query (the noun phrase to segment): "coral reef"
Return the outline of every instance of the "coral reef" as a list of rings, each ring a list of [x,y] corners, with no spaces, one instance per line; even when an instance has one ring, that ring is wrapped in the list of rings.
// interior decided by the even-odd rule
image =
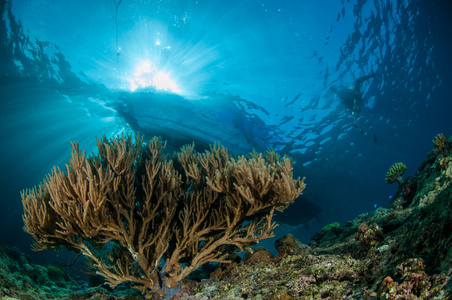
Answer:
[[[389,169],[386,175],[385,180],[388,184],[391,184],[397,181],[399,185],[403,184],[404,180],[402,176],[404,172],[405,172],[407,168],[405,164],[398,162],[400,163],[394,163]]]
[[[381,229],[377,224],[373,224],[370,226],[365,222],[364,222],[358,226],[357,231],[358,231],[355,236],[355,239],[359,241],[362,249],[367,251],[368,250],[375,246],[377,243],[383,239],[383,234]]]
[[[25,230],[35,238],[34,250],[45,250],[63,246],[86,257],[88,267],[106,279],[111,287],[127,282],[144,293],[151,291],[163,294],[177,290],[182,280],[202,265],[210,262],[229,263],[228,255],[248,248],[263,239],[271,237],[276,224],[272,222],[273,210],[283,210],[300,195],[305,186],[302,179],[293,180],[291,160],[287,157],[282,158],[270,149],[265,155],[253,152],[248,156],[233,158],[223,146],[215,145],[203,154],[194,152],[194,144],[185,146],[169,160],[164,152],[165,143],[156,137],[144,145],[140,136],[122,135],[117,138],[97,140],[98,155],[87,156],[80,151],[77,143],[73,143],[72,156],[66,168],[66,173],[55,167],[52,172],[39,187],[21,192],[24,209]]]
[[[30,260],[30,258],[20,252],[18,248],[0,245],[0,299],[69,299],[70,295],[74,294],[74,291],[82,289],[86,282],[81,280],[77,280],[70,276],[61,268],[54,266],[50,266],[46,267],[34,264]]]
[[[279,254],[274,256],[264,247],[256,247],[246,254],[242,260],[236,258],[231,264],[205,264],[199,271],[205,274],[183,278],[181,290],[173,297],[179,299],[345,299],[408,299],[452,299],[452,249],[451,245],[452,219],[452,160],[445,158],[443,153],[432,150],[415,175],[406,179],[399,187],[388,208],[382,208],[363,214],[341,226],[337,224],[326,226],[313,237],[309,245],[304,245],[289,234],[275,242],[275,248],[280,249]],[[0,248],[0,295],[12,299],[115,299],[134,300],[143,298],[123,283],[114,290],[92,286],[84,287],[82,282],[60,277],[58,286],[51,281],[51,277],[59,278],[60,271],[34,265],[24,256],[17,252]],[[30,275],[30,270],[43,270]],[[157,299],[160,295],[148,295]]]

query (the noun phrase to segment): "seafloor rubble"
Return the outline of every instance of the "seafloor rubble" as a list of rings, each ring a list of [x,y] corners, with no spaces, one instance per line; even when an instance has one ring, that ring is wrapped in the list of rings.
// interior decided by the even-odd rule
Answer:
[[[452,171],[451,142],[438,135],[434,142],[436,148],[429,153],[427,160],[421,164],[416,175],[406,179],[401,178],[401,174],[396,174],[399,188],[389,207],[364,214],[342,226],[336,223],[327,226],[314,236],[309,245],[303,245],[289,234],[275,242],[279,254],[273,257],[267,249],[256,247],[253,254],[247,253],[242,260],[213,269],[203,268],[184,281],[182,288],[174,297],[181,299],[452,299],[452,283],[450,279],[452,274]],[[137,291],[120,286],[115,290],[71,278],[65,271],[55,266],[45,267],[32,264],[27,257],[15,248],[3,246],[0,250],[0,299],[144,299]],[[149,294],[147,298],[158,297]]]

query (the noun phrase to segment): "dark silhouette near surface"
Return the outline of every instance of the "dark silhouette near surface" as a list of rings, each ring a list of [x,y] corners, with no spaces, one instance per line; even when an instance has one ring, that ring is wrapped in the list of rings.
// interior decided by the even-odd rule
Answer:
[[[350,111],[353,118],[353,126],[358,129],[361,135],[366,135],[368,130],[364,130],[356,124],[357,117],[361,112],[362,109],[366,104],[368,102],[363,99],[363,94],[361,90],[363,83],[368,80],[375,77],[375,73],[373,71],[372,74],[358,78],[356,81],[353,89],[348,88],[343,86],[337,87],[332,87],[330,90],[338,96],[342,104]],[[369,128],[372,133],[374,142],[377,143],[377,138],[372,128]]]
[[[372,74],[358,78],[355,83],[354,89],[347,88],[343,86],[339,87],[333,87],[332,92],[336,94],[340,99],[341,103],[348,109],[350,110],[354,119],[358,115],[359,115],[365,103],[361,89],[363,83],[371,78],[375,78],[375,75],[372,71]]]

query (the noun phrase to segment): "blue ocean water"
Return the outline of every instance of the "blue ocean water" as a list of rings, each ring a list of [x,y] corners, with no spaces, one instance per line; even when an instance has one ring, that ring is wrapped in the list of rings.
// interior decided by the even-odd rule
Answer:
[[[0,82],[1,98],[0,122],[3,137],[0,150],[1,184],[0,240],[28,252],[32,240],[22,229],[22,205],[19,192],[40,183],[54,165],[64,166],[70,154],[70,141],[79,141],[82,150],[95,151],[95,136],[112,136],[126,132],[140,132],[148,138],[158,134],[167,140],[170,151],[195,140],[199,152],[218,140],[234,154],[244,154],[254,149],[261,151],[271,147],[294,158],[294,176],[306,177],[307,188],[300,199],[276,219],[281,225],[276,231],[277,238],[289,231],[306,243],[317,230],[332,222],[344,223],[361,214],[387,205],[398,187],[385,184],[384,175],[394,162],[403,161],[408,167],[407,176],[412,175],[433,145],[431,141],[437,133],[452,136],[450,89],[452,64],[451,5],[446,1],[392,1],[386,0],[358,1],[263,1],[171,0],[153,1],[107,0],[96,1],[6,0],[0,2],[1,14]],[[361,110],[353,112],[338,95],[337,90],[354,91],[356,81],[366,75],[374,75],[360,85],[359,94],[363,101]]]

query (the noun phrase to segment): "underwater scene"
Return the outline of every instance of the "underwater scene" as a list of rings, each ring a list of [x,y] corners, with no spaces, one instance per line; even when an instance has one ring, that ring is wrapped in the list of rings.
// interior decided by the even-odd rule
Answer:
[[[399,0],[280,0],[228,0],[1,0],[0,87],[0,121],[3,139],[0,149],[1,185],[0,236],[0,299],[125,299],[452,299],[452,103],[447,88],[452,87],[452,5],[449,1]]]

